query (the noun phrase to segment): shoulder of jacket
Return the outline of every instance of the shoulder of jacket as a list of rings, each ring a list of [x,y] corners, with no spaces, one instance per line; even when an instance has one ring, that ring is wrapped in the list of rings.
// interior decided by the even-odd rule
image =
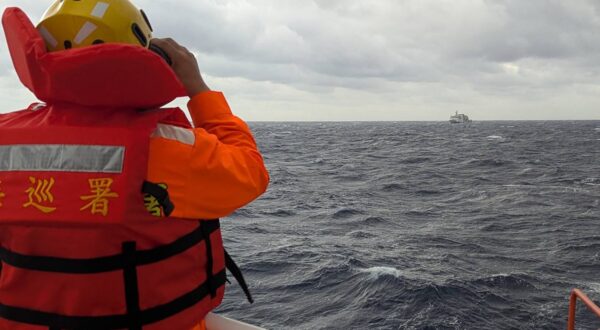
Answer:
[[[196,141],[196,136],[191,128],[186,128],[174,125],[159,123],[156,128],[151,137],[154,138],[160,138],[177,141],[184,144],[189,145],[194,145]]]

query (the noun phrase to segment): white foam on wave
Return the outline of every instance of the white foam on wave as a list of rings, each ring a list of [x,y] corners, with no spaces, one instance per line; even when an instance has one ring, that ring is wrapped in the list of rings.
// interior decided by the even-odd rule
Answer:
[[[592,290],[595,294],[599,294],[600,292],[600,283],[596,282],[591,282],[587,284],[590,290]]]
[[[581,183],[587,185],[596,186],[600,186],[600,178],[593,177],[589,178],[583,179]]]
[[[530,168],[526,168],[524,169],[517,174],[522,175],[530,172],[534,169]]]
[[[505,139],[501,136],[495,135],[490,135],[492,136],[488,136],[487,139],[494,140],[500,140]]]
[[[369,275],[369,277],[376,279],[382,276],[393,276],[397,278],[400,278],[402,274],[398,269],[391,267],[372,267],[370,268],[361,270],[361,272],[370,274]]]
[[[524,189],[547,190],[560,190],[564,192],[581,193],[591,193],[589,190],[581,188],[575,187],[560,186],[542,185],[532,185],[510,184],[505,184],[507,185],[502,185],[503,187],[510,188]]]

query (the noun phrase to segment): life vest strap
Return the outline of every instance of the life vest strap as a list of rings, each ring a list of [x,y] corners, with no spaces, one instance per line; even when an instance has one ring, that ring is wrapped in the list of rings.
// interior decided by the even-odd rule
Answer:
[[[59,273],[80,274],[92,274],[115,271],[124,269],[127,264],[127,259],[124,254],[120,254],[103,257],[87,259],[77,259],[61,258],[45,256],[35,256],[22,254],[0,247],[0,259],[2,262],[17,268],[40,271]],[[206,232],[212,233],[220,228],[218,221],[204,221],[199,225],[197,229],[169,244],[152,249],[135,251],[133,258],[135,267],[155,263],[175,256],[204,241]]]
[[[126,306],[129,324],[128,330],[141,330],[140,317],[140,310],[139,293],[138,278],[135,258],[136,250],[136,242],[132,241],[130,242],[124,242],[122,246],[123,248],[123,254],[126,260],[126,265],[123,270],[123,278],[124,282]]]
[[[211,226],[212,221],[208,221],[201,226],[203,236],[205,241],[206,251],[206,266],[207,282],[209,286],[211,298],[216,298],[217,290],[219,286],[216,280],[213,275],[213,268],[214,264],[212,243],[210,239]]]
[[[130,325],[130,316],[126,314],[101,316],[67,316],[0,304],[0,317],[16,322],[47,327],[51,329],[90,330],[129,329]],[[144,310],[139,311],[139,318],[135,321],[141,326],[143,326],[159,322],[179,313],[195,305],[205,298],[210,295],[210,289],[208,283],[203,283],[195,289],[183,295],[168,303]],[[216,280],[224,286],[226,279],[225,269],[215,276]]]
[[[244,292],[246,296],[249,303],[253,304],[254,302],[253,298],[241,270],[226,250],[224,250],[225,256],[226,269],[230,271],[230,272],[234,277]]]

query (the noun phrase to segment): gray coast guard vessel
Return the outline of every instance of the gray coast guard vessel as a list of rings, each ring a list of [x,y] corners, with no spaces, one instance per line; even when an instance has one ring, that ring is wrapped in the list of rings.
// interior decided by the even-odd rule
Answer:
[[[451,116],[449,121],[453,124],[470,123],[472,122],[467,115],[463,114],[459,114],[457,110],[456,114]]]

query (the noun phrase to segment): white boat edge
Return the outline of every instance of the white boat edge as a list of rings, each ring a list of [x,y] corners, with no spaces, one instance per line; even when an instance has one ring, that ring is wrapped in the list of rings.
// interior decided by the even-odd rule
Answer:
[[[255,326],[238,321],[227,318],[213,313],[209,313],[205,318],[207,330],[266,330],[266,329]]]

